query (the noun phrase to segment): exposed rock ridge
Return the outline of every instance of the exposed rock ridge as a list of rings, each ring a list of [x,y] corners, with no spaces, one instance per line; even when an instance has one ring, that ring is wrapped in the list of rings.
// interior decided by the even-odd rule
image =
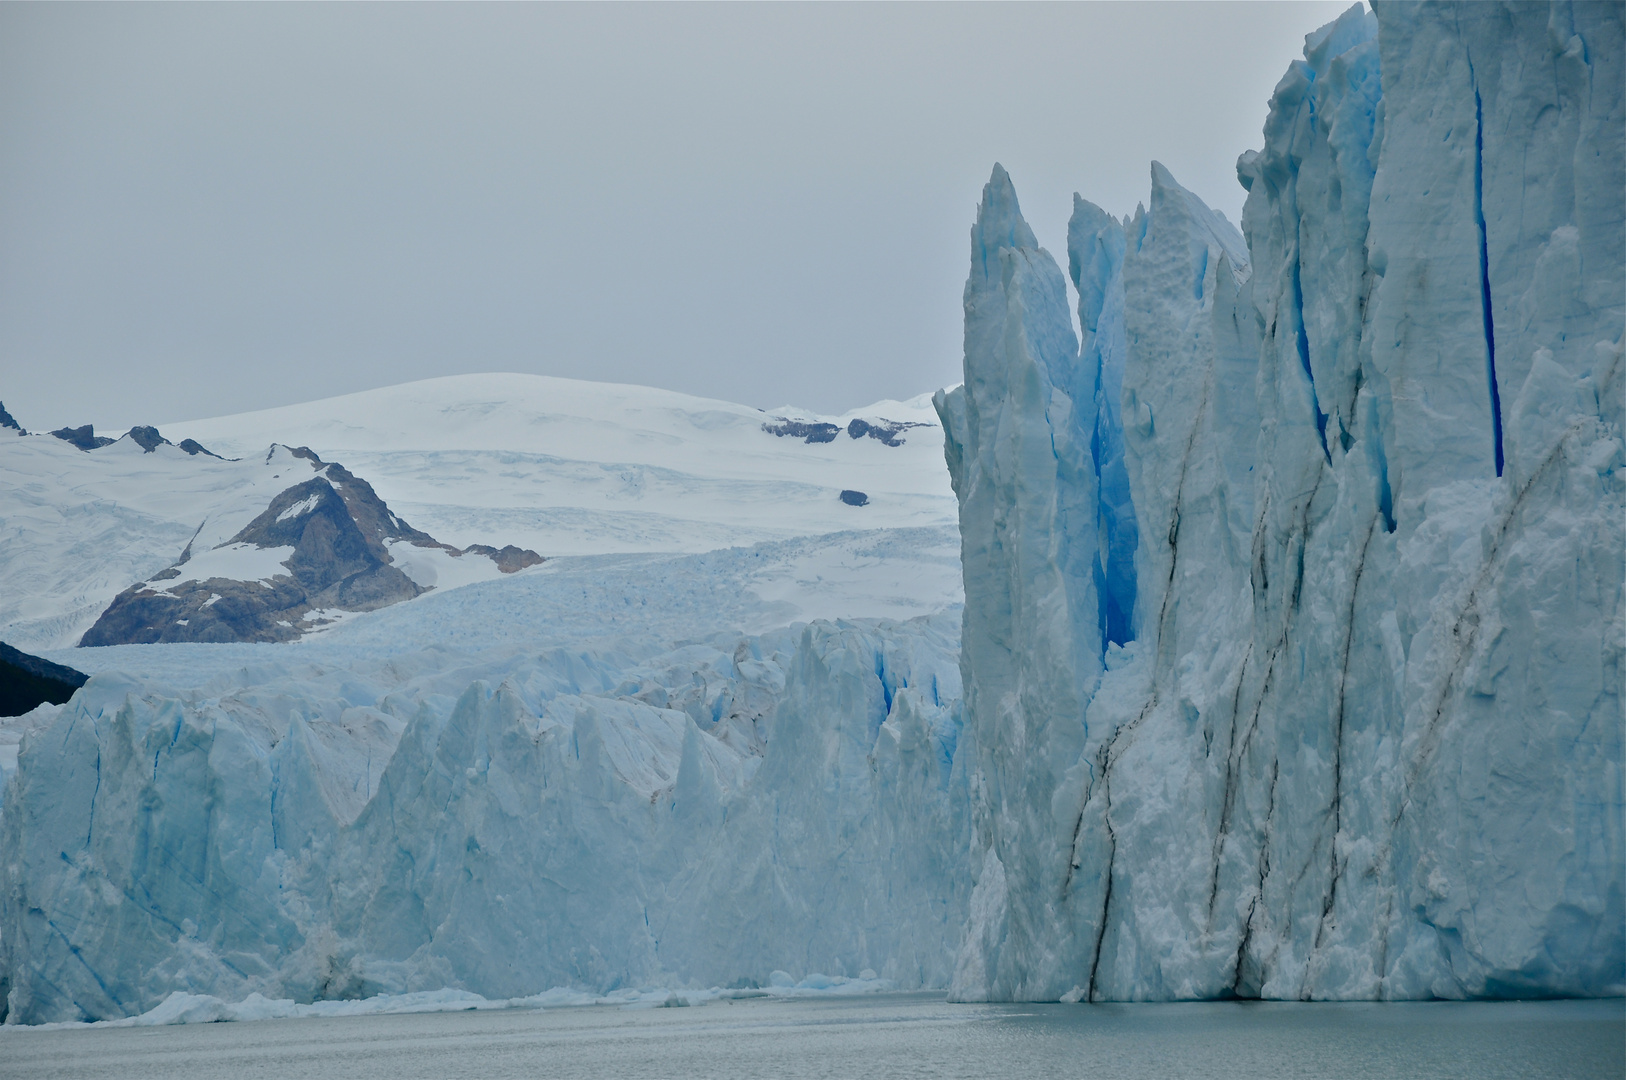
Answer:
[[[810,444],[833,442],[843,430],[854,440],[869,437],[891,447],[902,446],[906,440],[900,437],[903,432],[912,428],[930,426],[919,422],[896,421],[883,418],[862,419],[854,417],[844,429],[835,423],[795,420],[784,417],[775,417],[776,422],[761,425],[764,432],[780,437],[800,438]]]
[[[206,553],[195,553],[189,543],[177,564],[122,592],[80,640],[80,646],[187,641],[289,641],[329,622],[341,612],[366,612],[416,597],[427,590],[396,565],[390,549],[393,544],[439,549],[454,557],[488,557],[506,574],[543,561],[535,552],[509,546],[499,550],[484,544],[462,549],[443,544],[394,515],[367,482],[335,463],[325,463],[306,447],[285,450],[310,464],[316,474],[277,493],[266,509],[223,544]]]
[[[116,440],[103,436],[95,436],[93,425],[87,424],[76,428],[65,427],[51,431],[50,434],[82,450],[88,451],[112,444]]]
[[[112,445],[121,440],[103,436],[95,436],[93,425],[88,424],[77,428],[60,428],[49,433],[83,450],[88,451]],[[122,438],[128,438],[147,453],[155,452],[160,445],[175,445],[161,435],[156,427],[139,425],[131,428]],[[219,455],[213,453],[195,440],[189,438],[182,441],[177,448],[192,456],[201,454],[219,459]],[[11,419],[0,406],[0,426],[18,427],[13,419],[9,426],[3,422]],[[19,426],[19,433],[26,434]]]

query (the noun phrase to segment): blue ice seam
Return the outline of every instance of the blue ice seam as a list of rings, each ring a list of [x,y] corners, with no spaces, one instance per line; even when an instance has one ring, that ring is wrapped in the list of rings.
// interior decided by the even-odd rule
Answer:
[[[1483,129],[1481,97],[1476,85],[1475,92],[1476,122],[1474,184],[1474,213],[1478,234],[1478,249],[1480,284],[1486,354],[1486,367],[1490,398],[1494,444],[1494,460],[1496,475],[1502,477],[1504,470],[1504,448],[1500,398],[1495,355],[1495,334],[1491,291],[1488,270],[1488,249],[1487,228],[1483,210]]]

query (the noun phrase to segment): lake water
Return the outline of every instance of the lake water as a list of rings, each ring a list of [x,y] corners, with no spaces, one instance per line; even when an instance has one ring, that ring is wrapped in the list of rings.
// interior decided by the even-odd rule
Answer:
[[[957,1005],[927,994],[888,994],[824,1000],[749,1000],[673,1009],[594,1007],[285,1020],[150,1028],[0,1031],[0,1076],[98,1078],[338,1077],[342,1080],[408,1080],[415,1078],[897,1077],[1238,1078],[1388,1078],[1562,1078],[1619,1080],[1626,1075],[1626,1002],[1345,1004],[1211,1003],[1148,1005]]]

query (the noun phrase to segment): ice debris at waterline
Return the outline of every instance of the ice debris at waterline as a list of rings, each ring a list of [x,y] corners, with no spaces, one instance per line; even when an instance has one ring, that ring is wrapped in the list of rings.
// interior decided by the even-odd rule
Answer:
[[[965,386],[938,397],[961,515],[966,598],[962,661],[976,887],[952,988],[959,999],[1396,998],[1621,994],[1626,987],[1622,774],[1623,502],[1623,14],[1621,5],[1376,4],[1376,18],[1357,7],[1315,34],[1273,95],[1264,149],[1241,156],[1245,238],[1154,164],[1150,205],[1121,223],[1080,199],[1068,238],[1084,348],[1073,337],[1061,271],[1023,221],[1009,177],[997,167],[979,210],[966,295]]]
[[[9,1029],[32,1031],[84,1028],[149,1027],[275,1019],[343,1017],[524,1009],[566,1008],[597,1005],[625,1008],[676,1008],[763,998],[792,999],[849,997],[892,990],[892,984],[867,970],[855,978],[812,974],[799,981],[779,970],[772,973],[766,986],[713,987],[681,990],[658,987],[627,988],[599,994],[561,986],[523,997],[492,1000],[466,991],[446,989],[352,999],[332,999],[301,1003],[288,998],[269,999],[255,992],[240,1002],[227,1002],[213,996],[174,991],[157,1006],[137,1016],[98,1021],[62,1021],[24,1027],[13,1025]]]
[[[63,705],[42,705],[0,734],[26,730],[15,764],[0,742],[0,976],[9,1023],[137,1017],[179,992],[216,999],[308,1002],[449,991],[505,1001],[565,985],[600,996],[633,987],[750,986],[781,972],[874,973],[901,989],[950,986],[958,997],[1120,1000],[1242,996],[1346,999],[1626,993],[1622,722],[1623,598],[1622,327],[1626,322],[1621,6],[1378,5],[1316,32],[1273,96],[1264,147],[1238,163],[1249,195],[1241,234],[1155,166],[1149,206],[1122,222],[1079,200],[1068,239],[1083,342],[1073,331],[1066,278],[1023,221],[1008,177],[996,169],[975,226],[966,302],[966,386],[938,399],[960,516],[966,610],[901,621],[821,621],[753,636],[687,629],[691,641],[592,632],[506,652],[453,653],[438,616],[485,633],[479,613],[542,593],[551,571],[443,594],[365,616],[392,649],[365,654],[314,641],[250,654],[242,666],[180,688],[103,670]],[[676,592],[673,622],[716,617],[763,548],[641,564],[646,593]],[[908,462],[920,435],[893,449],[859,438],[790,447],[833,493],[865,451]],[[909,492],[863,480],[866,523],[909,510]],[[599,596],[632,599],[624,577],[572,611],[610,624]],[[818,568],[818,547],[783,540],[790,563]],[[853,562],[896,568],[893,557],[864,540]],[[741,412],[739,438],[783,445]]]

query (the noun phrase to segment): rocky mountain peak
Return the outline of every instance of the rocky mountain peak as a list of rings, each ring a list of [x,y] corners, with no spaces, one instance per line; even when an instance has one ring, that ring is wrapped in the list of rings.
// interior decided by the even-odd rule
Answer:
[[[201,553],[188,547],[175,565],[121,593],[79,642],[80,646],[183,641],[287,641],[330,622],[334,613],[369,611],[414,598],[434,586],[421,584],[397,565],[390,547],[401,544],[436,550],[451,558],[490,558],[498,571],[508,574],[543,560],[536,552],[510,546],[499,549],[481,544],[463,550],[439,542],[394,514],[368,483],[339,464],[324,462],[308,448],[274,445],[266,455],[268,464],[280,453],[316,467],[316,474],[282,489],[261,512],[226,542]]]
[[[65,427],[53,430],[50,434],[71,444],[82,450],[89,451],[108,445],[117,440],[95,435],[93,425],[87,424],[76,428]]]

